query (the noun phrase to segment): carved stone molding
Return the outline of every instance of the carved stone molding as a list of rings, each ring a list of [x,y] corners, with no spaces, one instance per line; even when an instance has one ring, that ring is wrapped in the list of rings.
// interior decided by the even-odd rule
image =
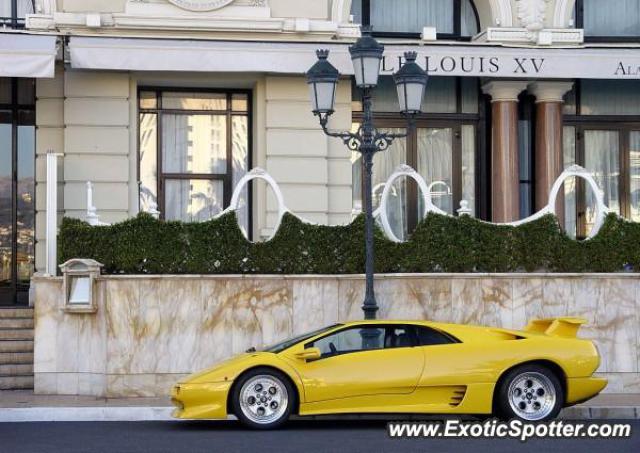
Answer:
[[[235,0],[167,0],[172,4],[186,10],[195,12],[202,11],[210,11],[220,9],[230,4]]]
[[[529,40],[534,42],[538,40],[538,34],[545,26],[546,13],[547,5],[551,0],[517,0],[517,16],[521,26],[527,30],[527,36]]]
[[[544,28],[546,15],[547,4],[551,0],[516,0],[517,4],[517,16],[520,22],[520,25],[531,32],[536,32]]]
[[[533,34],[528,30],[524,28],[488,28],[477,37],[475,41],[484,42],[521,43],[529,43],[534,42],[541,45],[564,44],[580,44],[584,42],[584,34],[582,29],[543,29]]]

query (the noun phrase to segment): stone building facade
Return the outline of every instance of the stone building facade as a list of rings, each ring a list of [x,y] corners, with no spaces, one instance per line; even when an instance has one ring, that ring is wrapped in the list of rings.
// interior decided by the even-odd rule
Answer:
[[[28,305],[31,276],[46,267],[46,152],[58,152],[58,218],[87,216],[87,181],[93,183],[93,201],[102,222],[118,222],[144,211],[159,211],[162,218],[192,221],[206,220],[228,206],[235,183],[253,167],[262,167],[278,182],[288,207],[303,218],[322,224],[346,224],[362,208],[361,163],[340,141],[325,137],[311,112],[304,72],[315,62],[314,49],[329,48],[331,61],[344,76],[339,85],[331,129],[351,129],[362,119],[360,99],[352,86],[348,46],[361,35],[361,25],[372,26],[374,35],[387,47],[382,79],[373,99],[380,126],[389,129],[403,129],[390,76],[403,62],[403,52],[413,49],[431,76],[416,132],[375,158],[373,202],[378,203],[384,182],[399,164],[409,164],[430,184],[436,206],[454,215],[465,200],[474,216],[499,223],[525,218],[547,204],[550,186],[564,168],[577,164],[587,169],[599,183],[609,208],[632,221],[640,219],[640,1],[546,0],[0,0],[0,190],[0,306]],[[271,235],[278,218],[278,204],[267,185],[255,181],[244,194],[239,216],[249,238],[259,241]],[[569,235],[586,237],[595,220],[594,197],[580,182],[567,181],[559,215]],[[397,237],[408,236],[422,215],[416,186],[400,177],[394,188],[388,214]]]

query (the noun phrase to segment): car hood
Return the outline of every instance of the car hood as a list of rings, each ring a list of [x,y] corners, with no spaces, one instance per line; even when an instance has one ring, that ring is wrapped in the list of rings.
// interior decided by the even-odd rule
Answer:
[[[190,375],[180,380],[178,384],[185,384],[206,383],[230,381],[232,380],[254,362],[259,362],[261,356],[272,353],[258,352],[244,353],[218,363],[208,368]]]

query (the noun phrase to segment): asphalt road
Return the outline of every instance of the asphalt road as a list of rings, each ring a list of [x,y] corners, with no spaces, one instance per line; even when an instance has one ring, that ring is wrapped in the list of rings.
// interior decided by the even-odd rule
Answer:
[[[634,437],[627,439],[533,439],[524,443],[511,439],[394,439],[387,436],[386,422],[382,421],[295,421],[276,431],[263,432],[249,431],[242,428],[235,422],[162,422],[0,423],[0,453],[37,453],[42,452],[87,453],[92,452],[127,453],[150,452],[213,453],[217,452],[230,453],[240,452],[279,453],[337,452],[341,453],[362,452],[370,453],[383,452],[463,452],[468,451],[488,453],[493,452],[537,452],[562,449],[562,453],[609,451],[619,453],[640,451],[640,421],[632,421]]]

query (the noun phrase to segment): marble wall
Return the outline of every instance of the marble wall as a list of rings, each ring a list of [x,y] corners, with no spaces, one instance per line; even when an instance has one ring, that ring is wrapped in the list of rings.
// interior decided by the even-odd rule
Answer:
[[[266,344],[334,322],[362,318],[363,278],[358,276],[104,276],[97,280],[98,311],[92,314],[74,314],[63,311],[62,279],[36,276],[32,281],[35,310],[35,392],[42,394],[76,394],[113,397],[166,395],[173,383],[181,377],[250,347]],[[409,275],[379,275],[375,283],[380,318],[421,319],[521,328],[532,318],[569,315],[586,317],[590,324],[581,330],[581,335],[595,340],[603,356],[599,372],[611,379],[607,391],[615,393],[640,393],[640,277],[629,274],[567,274],[431,274]]]

